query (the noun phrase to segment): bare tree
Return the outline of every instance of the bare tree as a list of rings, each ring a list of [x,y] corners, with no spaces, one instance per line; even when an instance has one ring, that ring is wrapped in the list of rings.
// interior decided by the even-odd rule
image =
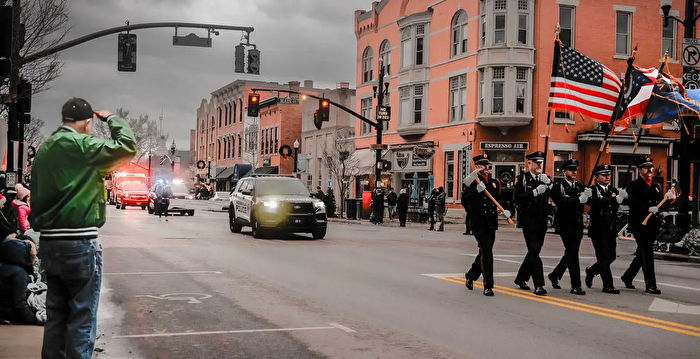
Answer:
[[[348,193],[352,177],[358,174],[359,170],[359,161],[351,156],[354,151],[354,140],[353,142],[354,131],[349,128],[340,128],[335,131],[332,140],[332,144],[324,143],[322,147],[322,155],[326,160],[326,165],[339,191],[340,199],[340,216],[343,216],[345,205],[345,198]]]
[[[258,165],[259,154],[258,139],[258,123],[253,123],[245,128],[246,141],[244,151],[244,160],[253,166],[254,170]]]
[[[129,111],[123,108],[118,108],[115,112],[116,115],[127,120],[134,134],[137,144],[137,153],[132,161],[137,163],[149,153],[153,153],[160,150],[163,150],[169,136],[160,136],[158,128],[158,124],[155,120],[151,120],[147,114],[136,117],[129,117]],[[94,136],[102,138],[112,138],[109,129],[106,123],[102,121],[95,121],[92,131]]]
[[[31,146],[38,150],[39,145],[45,140],[44,136],[41,132],[45,125],[44,121],[38,118],[32,117],[30,123],[25,125],[24,132],[24,142],[26,146]]]
[[[68,4],[68,0],[22,0],[21,5],[21,17],[20,22],[25,25],[25,35],[23,47],[19,50],[21,57],[44,50],[62,43],[70,30]],[[62,64],[57,53],[23,65],[20,75],[31,83],[33,94],[37,94],[50,88],[50,83],[61,75]],[[12,5],[12,0],[0,0],[0,5]]]

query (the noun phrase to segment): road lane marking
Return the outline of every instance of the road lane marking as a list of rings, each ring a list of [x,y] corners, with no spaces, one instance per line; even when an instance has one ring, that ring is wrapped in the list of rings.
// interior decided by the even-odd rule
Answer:
[[[498,257],[505,258],[524,258],[524,255],[509,255],[505,254],[507,255],[494,255],[494,258],[500,258]],[[540,258],[551,259],[560,259],[563,257],[560,255],[558,256],[540,256]],[[590,256],[580,256],[579,259],[596,259],[596,257]]]
[[[700,306],[696,305],[686,305],[682,304],[659,298],[655,298],[651,304],[648,309],[649,311],[666,312],[684,314],[696,315],[700,315]]]
[[[208,299],[212,297],[212,296],[208,294],[198,293],[168,293],[170,294],[154,295],[137,295],[134,297],[144,297],[154,299],[170,301],[187,301],[188,304],[202,304],[201,300]]]
[[[655,328],[692,336],[700,337],[700,327],[693,326],[634,314],[606,308],[558,298],[546,296],[537,296],[532,293],[526,291],[499,286],[496,286],[492,289],[497,293],[501,293],[525,299],[588,313],[642,325]],[[457,277],[442,277],[438,279],[463,285],[465,284],[465,279]],[[483,288],[483,284],[475,280],[474,287]]]
[[[700,288],[686,286],[675,284],[664,282],[657,282],[657,284],[669,287],[691,290],[696,291],[700,291]],[[511,263],[517,264],[521,264],[523,261],[517,261],[508,259],[500,258],[494,256],[494,260]],[[476,254],[466,253],[460,253],[459,255],[467,256],[476,257]],[[543,268],[548,268],[552,269],[556,266],[547,265],[543,264]],[[634,279],[635,282],[645,283],[643,279]],[[620,279],[620,276],[612,276],[615,278]],[[524,258],[524,254],[518,257]],[[546,258],[545,256],[540,258]]]
[[[179,274],[223,274],[219,271],[154,271],[152,272],[111,272],[103,273],[103,275],[158,275]]]
[[[439,278],[443,277],[462,277],[466,274],[462,273],[429,273],[427,274],[422,274],[420,275],[424,276],[441,279]],[[492,274],[495,277],[513,277],[517,276],[517,272],[496,272]]]
[[[164,333],[141,334],[129,335],[121,335],[111,337],[117,339],[142,338],[165,337],[186,336],[205,335],[228,334],[238,334],[255,333],[276,332],[304,331],[317,330],[324,330],[339,329],[344,331],[347,333],[356,333],[356,331],[337,323],[328,323],[329,326],[308,327],[261,329],[232,330],[220,331],[210,331],[188,332]]]

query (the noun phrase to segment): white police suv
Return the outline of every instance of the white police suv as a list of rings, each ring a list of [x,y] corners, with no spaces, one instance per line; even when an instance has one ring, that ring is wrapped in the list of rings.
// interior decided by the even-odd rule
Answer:
[[[268,231],[276,230],[289,233],[311,233],[315,239],[323,239],[327,230],[327,221],[325,204],[320,200],[311,197],[310,193],[300,180],[292,177],[272,176],[254,176],[239,180],[229,199],[229,224],[231,232],[240,233],[243,226],[251,226],[254,238],[263,238]]]

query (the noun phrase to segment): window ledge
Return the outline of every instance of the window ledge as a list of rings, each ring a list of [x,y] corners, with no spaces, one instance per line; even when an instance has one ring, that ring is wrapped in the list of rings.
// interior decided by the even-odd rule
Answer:
[[[629,57],[629,55],[617,54],[616,53],[613,57],[614,59],[618,59],[627,60]]]
[[[570,124],[572,125],[576,123],[574,120],[568,119],[558,118],[554,118],[554,123],[557,124]]]

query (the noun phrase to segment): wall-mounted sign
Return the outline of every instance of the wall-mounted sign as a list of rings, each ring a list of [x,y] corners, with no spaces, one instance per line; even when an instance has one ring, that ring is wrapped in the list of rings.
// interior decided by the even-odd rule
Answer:
[[[528,150],[529,146],[529,142],[480,142],[480,148],[483,150],[514,150],[523,151]]]
[[[431,170],[432,163],[430,158],[422,158],[418,156],[411,150],[402,150],[394,152],[393,161],[394,162],[392,168],[393,172],[426,172]]]

